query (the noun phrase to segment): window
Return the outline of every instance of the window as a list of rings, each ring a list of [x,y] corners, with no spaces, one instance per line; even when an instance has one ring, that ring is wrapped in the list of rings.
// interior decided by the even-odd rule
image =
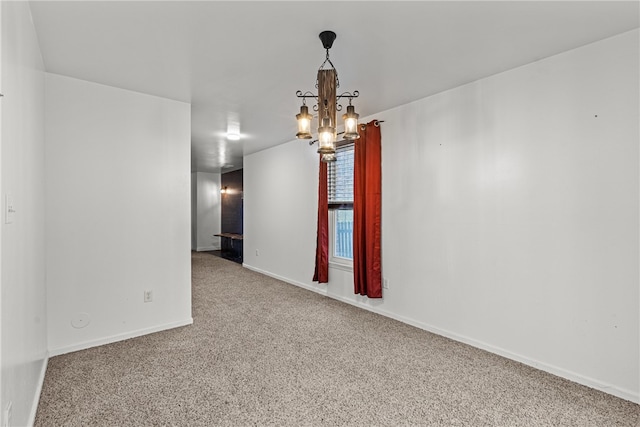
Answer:
[[[334,229],[332,235],[334,243],[334,248],[332,256],[335,257],[352,260],[353,258],[353,209],[343,209],[339,210],[335,210],[333,223]]]
[[[336,151],[336,161],[328,164],[328,194],[330,234],[330,263],[350,269],[352,265],[353,253],[353,203],[354,163],[354,145],[350,143],[338,147]]]

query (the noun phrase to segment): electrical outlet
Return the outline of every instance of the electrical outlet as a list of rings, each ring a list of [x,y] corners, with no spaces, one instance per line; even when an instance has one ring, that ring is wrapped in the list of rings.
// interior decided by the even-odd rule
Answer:
[[[152,302],[153,298],[152,291],[150,290],[145,290],[144,293],[144,301],[145,303],[150,302]]]
[[[11,427],[12,423],[12,403],[13,402],[9,401],[5,409],[4,414],[4,421],[3,426],[6,427]]]
[[[384,278],[383,281],[382,288],[385,289],[389,289],[389,282],[387,278]]]

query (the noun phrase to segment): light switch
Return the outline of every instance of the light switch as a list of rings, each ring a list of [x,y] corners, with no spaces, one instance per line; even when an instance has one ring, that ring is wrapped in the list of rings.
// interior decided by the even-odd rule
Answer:
[[[5,198],[5,224],[9,224],[13,223],[15,215],[15,206],[13,201],[13,197],[9,194],[7,194]]]

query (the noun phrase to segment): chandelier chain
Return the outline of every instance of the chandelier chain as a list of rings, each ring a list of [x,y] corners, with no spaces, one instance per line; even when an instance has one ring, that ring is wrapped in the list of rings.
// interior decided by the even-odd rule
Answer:
[[[322,70],[326,63],[328,62],[333,70],[335,71],[336,75],[336,88],[339,88],[340,86],[338,74],[338,72],[334,65],[330,59],[329,53],[329,49],[326,49],[326,54],[325,61],[323,62],[319,68],[319,70]],[[318,82],[316,79],[316,88],[318,88]]]

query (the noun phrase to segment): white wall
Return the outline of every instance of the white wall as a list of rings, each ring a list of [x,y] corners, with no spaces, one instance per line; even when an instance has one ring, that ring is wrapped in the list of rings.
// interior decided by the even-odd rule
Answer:
[[[220,249],[220,238],[213,235],[221,232],[221,195],[220,191],[221,175],[218,173],[211,173],[197,172],[192,174],[192,194],[195,196],[192,200],[192,231],[195,241],[192,245],[192,250],[202,251],[215,250]]]
[[[244,202],[243,234],[243,265],[304,286],[311,283],[314,269],[316,237],[317,210],[318,162],[317,147],[312,147],[304,140],[281,145],[244,157],[243,164],[243,187]]]
[[[383,208],[382,212],[383,274],[391,283],[382,300],[370,300],[353,295],[352,274],[331,268],[329,285],[312,284],[317,180],[316,156],[304,141],[295,141],[245,157],[245,266],[485,349],[636,402],[640,402],[639,227],[639,34],[636,30],[371,116],[383,121]]]
[[[44,80],[43,65],[28,2],[1,2],[2,18],[2,75],[0,92],[6,95],[2,98],[1,171],[2,196],[1,243],[1,394],[0,405],[2,425],[23,426],[33,422],[47,359],[44,221]],[[11,224],[5,224],[5,207],[6,195],[11,195],[16,213]],[[10,402],[12,407],[11,421],[5,419],[5,411]]]
[[[53,355],[191,323],[190,198],[190,106],[183,103],[47,73],[46,78],[46,222],[48,322],[49,351]],[[153,291],[153,303],[143,303],[145,290]]]

